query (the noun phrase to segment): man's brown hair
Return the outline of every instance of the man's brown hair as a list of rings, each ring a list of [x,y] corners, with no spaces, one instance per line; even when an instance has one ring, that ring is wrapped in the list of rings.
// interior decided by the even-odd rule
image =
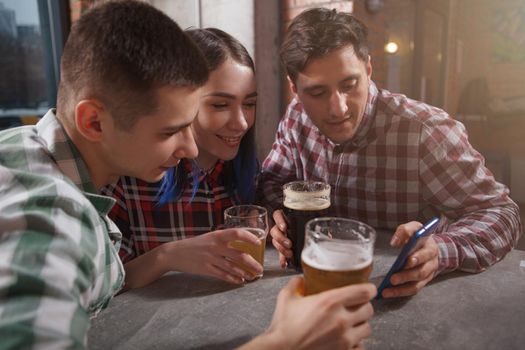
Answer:
[[[352,45],[358,58],[364,62],[368,62],[368,53],[367,30],[366,26],[354,17],[351,14],[323,8],[314,8],[303,12],[294,18],[288,29],[281,47],[280,53],[281,59],[287,74],[295,84],[298,75],[305,67],[311,59],[322,57],[334,51],[349,45]]]
[[[65,46],[61,61],[61,77],[59,86],[57,112],[58,117],[65,121],[73,115],[76,103],[82,99],[92,98],[101,101],[115,119],[116,125],[125,130],[132,128],[138,118],[152,113],[157,106],[157,89],[164,86],[185,87],[200,87],[208,80],[208,71],[204,57],[192,41],[175,22],[162,12],[147,4],[135,1],[111,1],[92,9],[83,15],[73,26]]]

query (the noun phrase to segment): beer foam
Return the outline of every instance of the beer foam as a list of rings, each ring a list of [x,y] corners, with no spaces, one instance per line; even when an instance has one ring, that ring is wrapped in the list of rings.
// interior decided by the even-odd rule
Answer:
[[[284,201],[284,206],[290,209],[299,210],[311,211],[318,210],[322,210],[330,207],[330,203],[329,194],[328,196],[320,192],[304,192],[300,193],[292,191],[285,190]]]
[[[357,245],[342,245],[336,242],[318,242],[320,243],[307,245],[302,253],[301,258],[306,264],[319,270],[332,271],[340,271],[357,270],[362,269],[372,264],[372,252],[367,251],[365,248]]]
[[[297,210],[307,211],[311,211],[322,210],[330,207],[330,201],[326,199],[320,198],[309,198],[302,201],[294,201],[287,199],[284,202],[284,206],[290,209]]]

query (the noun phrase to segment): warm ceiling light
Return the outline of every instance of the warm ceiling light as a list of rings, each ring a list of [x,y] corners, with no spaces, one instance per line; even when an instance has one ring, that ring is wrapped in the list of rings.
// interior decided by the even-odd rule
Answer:
[[[385,46],[385,51],[388,53],[393,54],[397,52],[399,48],[397,43],[396,43],[392,41],[390,42],[388,42]]]

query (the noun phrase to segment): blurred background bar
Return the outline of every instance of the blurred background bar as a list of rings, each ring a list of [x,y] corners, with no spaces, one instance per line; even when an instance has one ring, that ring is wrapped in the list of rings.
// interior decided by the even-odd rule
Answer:
[[[442,108],[465,125],[472,145],[484,155],[488,167],[499,181],[509,186],[512,198],[525,205],[525,187],[520,184],[525,175],[525,139],[522,135],[525,127],[525,1],[521,0],[243,0],[143,0],[164,11],[182,27],[218,27],[238,38],[255,58],[257,71],[258,99],[256,128],[259,159],[264,159],[272,145],[278,123],[290,98],[288,85],[280,67],[278,51],[282,36],[291,20],[299,13],[311,7],[325,7],[353,13],[368,26],[373,70],[372,78],[378,86]],[[71,24],[85,11],[101,0],[0,0],[0,129],[36,122],[47,109],[55,106],[59,71],[59,58]]]

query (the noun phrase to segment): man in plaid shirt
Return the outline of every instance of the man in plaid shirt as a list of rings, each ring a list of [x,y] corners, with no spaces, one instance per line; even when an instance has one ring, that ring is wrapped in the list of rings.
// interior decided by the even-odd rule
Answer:
[[[494,180],[482,157],[468,142],[464,127],[442,110],[377,88],[371,79],[372,70],[367,45],[367,28],[349,14],[323,9],[312,9],[304,12],[293,20],[281,48],[281,55],[294,97],[280,123],[272,150],[264,162],[258,185],[260,200],[275,210],[282,206],[282,184],[295,180],[324,181],[332,186],[332,211],[336,216],[353,217],[379,228],[396,229],[390,244],[401,247],[425,220],[435,215],[442,216],[442,224],[425,246],[410,257],[403,271],[392,276],[393,288],[384,289],[383,297],[414,295],[437,274],[458,269],[470,272],[479,272],[503,258],[516,244],[521,230],[518,206],[509,198],[509,189]],[[281,266],[286,266],[285,257],[291,257],[291,243],[286,236],[286,224],[281,209],[273,214],[276,224],[271,232],[274,244],[280,252]]]
[[[90,318],[103,308],[124,283],[124,270],[118,256],[121,234],[107,216],[116,200],[98,195],[99,188],[116,180],[121,174],[138,177],[148,181],[159,181],[166,170],[184,157],[195,157],[197,150],[189,126],[197,112],[201,86],[207,81],[208,73],[204,59],[193,43],[171,19],[149,5],[133,2],[110,2],[88,12],[73,26],[62,57],[57,109],[49,111],[36,125],[6,130],[0,136],[0,348],[85,348]]]

